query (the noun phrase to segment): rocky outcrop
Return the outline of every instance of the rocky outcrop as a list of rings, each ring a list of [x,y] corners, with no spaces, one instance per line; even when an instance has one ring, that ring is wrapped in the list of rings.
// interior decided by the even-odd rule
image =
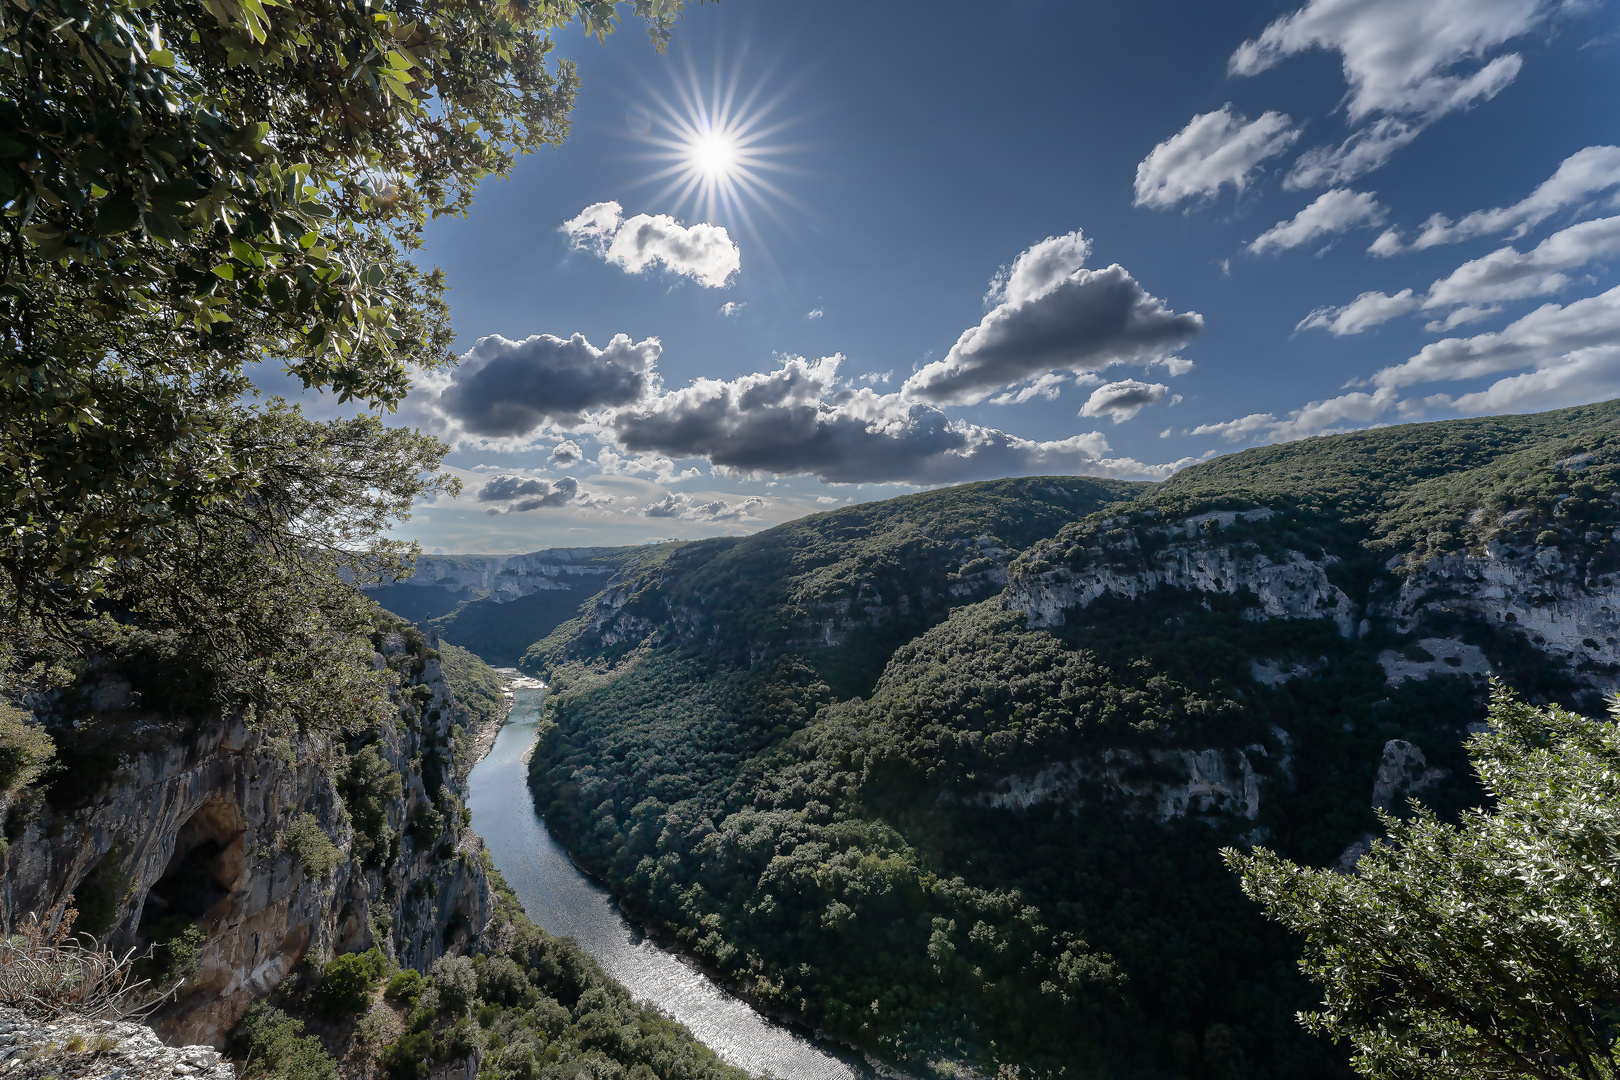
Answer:
[[[1466,674],[1485,678],[1492,674],[1492,668],[1488,659],[1480,648],[1454,639],[1442,638],[1422,638],[1406,651],[1384,650],[1377,657],[1385,672],[1389,685],[1397,685],[1407,679],[1426,679],[1434,675]]]
[[[236,1070],[211,1046],[166,1046],[152,1029],[140,1023],[85,1019],[65,1016],[49,1022],[31,1019],[15,1009],[0,1009],[0,1068],[8,1078],[23,1080],[170,1080],[233,1080]]]
[[[1268,522],[1275,514],[1264,507],[1246,511],[1213,512],[1136,529],[1110,528],[1112,521],[1103,521],[1094,545],[1085,550],[1085,556],[1054,566],[1036,560],[1011,575],[1002,601],[1008,610],[1022,611],[1032,629],[1062,626],[1071,614],[1107,596],[1133,600],[1162,588],[1231,595],[1250,592],[1259,603],[1245,614],[1256,620],[1332,618],[1344,638],[1355,634],[1355,604],[1326,574],[1333,557],[1313,559],[1296,550],[1287,550],[1275,559],[1247,544],[1218,542],[1220,532],[1234,524]]]
[[[1391,739],[1386,743],[1377,769],[1371,803],[1375,809],[1388,810],[1401,798],[1418,794],[1447,777],[1446,770],[1430,768],[1420,748],[1405,740]]]
[[[172,1042],[219,1044],[252,1002],[267,993],[308,957],[322,962],[336,953],[380,945],[402,964],[424,970],[443,953],[461,948],[482,931],[494,909],[478,838],[463,827],[455,781],[453,727],[465,718],[429,649],[408,657],[396,634],[383,648],[408,675],[398,721],[378,733],[378,752],[401,776],[403,792],[387,809],[393,858],[363,859],[333,772],[342,750],[328,738],[271,739],[233,718],[180,726],[156,721],[117,696],[119,679],[105,678],[94,702],[138,733],[141,749],[125,754],[113,779],[69,809],[47,804],[7,850],[0,886],[0,917],[8,930],[29,912],[43,912],[72,894],[80,911],[80,925],[115,950],[144,946],[154,925],[168,916],[187,915],[205,934],[194,971],[175,1001],[154,1015],[155,1027]]]
[[[1501,544],[1491,540],[1481,550],[1431,559],[1406,576],[1391,611],[1401,630],[1409,632],[1428,615],[1464,613],[1519,631],[1540,651],[1561,662],[1578,681],[1607,694],[1620,686],[1620,583],[1608,576],[1584,579],[1581,566],[1569,559],[1556,547],[1540,547],[1528,556],[1509,556]]]
[[[1094,756],[1053,763],[1030,775],[1011,775],[992,781],[987,790],[968,800],[984,807],[1028,810],[1044,804],[1062,805],[1075,814],[1090,803],[1124,804],[1126,812],[1144,814],[1161,823],[1188,817],[1239,817],[1252,821],[1259,816],[1262,783],[1267,779],[1255,768],[1255,760],[1265,761],[1271,757],[1265,745],[1255,744],[1236,751],[1215,748],[1150,750],[1106,749]],[[1279,733],[1285,748],[1287,737]]]

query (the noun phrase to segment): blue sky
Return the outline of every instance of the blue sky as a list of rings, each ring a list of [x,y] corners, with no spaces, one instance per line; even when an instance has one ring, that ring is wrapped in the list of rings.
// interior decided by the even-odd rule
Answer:
[[[584,79],[570,140],[481,190],[470,218],[435,223],[423,256],[448,272],[461,369],[421,380],[400,415],[451,440],[465,494],[422,507],[401,531],[431,550],[499,552],[751,531],[819,509],[962,480],[1047,472],[1161,478],[1178,466],[1253,444],[1410,420],[1551,408],[1620,396],[1620,20],[1615,3],[1508,0],[1308,0],[1291,3],[816,3],[727,0],[690,9],[661,57],[632,22],[602,46],[571,31],[558,40]],[[728,93],[740,146],[703,131]],[[735,197],[707,201],[679,188],[685,166]]]

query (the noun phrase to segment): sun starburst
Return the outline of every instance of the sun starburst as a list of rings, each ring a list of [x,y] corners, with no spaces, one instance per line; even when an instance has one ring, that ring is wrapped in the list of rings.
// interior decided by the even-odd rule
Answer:
[[[767,97],[763,80],[744,92],[737,67],[725,75],[718,68],[706,84],[690,66],[668,96],[648,86],[645,92],[650,109],[631,104],[625,111],[630,135],[648,149],[641,156],[658,167],[640,183],[662,185],[654,199],[664,207],[708,221],[726,220],[739,223],[760,240],[752,214],[758,209],[780,220],[779,204],[804,208],[775,181],[785,174],[803,172],[785,160],[796,148],[781,142],[781,135],[794,122],[776,116],[788,91],[786,85]]]

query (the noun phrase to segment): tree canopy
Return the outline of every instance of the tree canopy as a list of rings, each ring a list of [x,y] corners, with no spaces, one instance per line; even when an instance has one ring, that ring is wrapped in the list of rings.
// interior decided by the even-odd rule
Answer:
[[[1454,826],[1414,803],[1411,817],[1382,816],[1390,838],[1373,844],[1351,874],[1299,866],[1267,850],[1224,852],[1250,897],[1305,940],[1302,970],[1323,988],[1323,1004],[1300,1018],[1310,1030],[1350,1044],[1357,1071],[1375,1080],[1469,1080],[1504,1076],[1596,1080],[1620,1073],[1620,893],[1620,726],[1560,709],[1529,707],[1498,684],[1485,730],[1470,737],[1467,749],[1490,801],[1486,808],[1465,812]]]
[[[102,647],[106,620],[186,638],[263,704],[289,686],[268,658],[356,623],[339,580],[397,571],[408,548],[376,539],[418,496],[449,485],[432,474],[446,449],[429,437],[390,431],[374,420],[313,424],[285,405],[252,403],[251,364],[278,365],[308,387],[390,411],[409,389],[411,372],[454,363],[443,275],[413,261],[428,219],[465,212],[481,179],[507,174],[519,155],[563,141],[578,80],[571,62],[552,57],[552,33],[575,22],[599,38],[614,29],[625,6],[645,20],[656,45],[664,42],[684,0],[365,0],[0,0],[0,608],[13,632],[2,653],[25,658],[44,640],[80,653]]]

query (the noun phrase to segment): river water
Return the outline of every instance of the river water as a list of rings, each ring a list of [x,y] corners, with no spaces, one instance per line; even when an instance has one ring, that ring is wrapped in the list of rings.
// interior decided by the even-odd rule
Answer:
[[[489,754],[473,769],[468,785],[473,829],[484,839],[500,872],[519,897],[529,917],[550,933],[573,938],[637,999],[648,1002],[681,1023],[725,1061],[753,1073],[791,1080],[857,1080],[868,1073],[852,1061],[789,1029],[768,1020],[675,955],[656,946],[627,922],[607,892],[577,869],[536,812],[527,783],[527,758],[535,739],[545,686],[510,669],[500,670],[514,696],[513,707]]]

